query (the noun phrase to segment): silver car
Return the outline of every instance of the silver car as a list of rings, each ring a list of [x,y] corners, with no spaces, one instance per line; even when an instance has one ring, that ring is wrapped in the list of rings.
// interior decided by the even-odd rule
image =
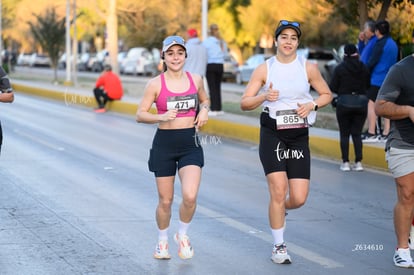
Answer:
[[[223,71],[223,75],[222,80],[225,82],[229,82],[227,81],[234,82],[236,79],[237,71],[238,67],[238,63],[236,59],[230,54],[229,54],[224,57]]]
[[[249,81],[252,74],[255,69],[261,64],[265,62],[265,60],[272,56],[268,55],[262,54],[254,54],[246,60],[244,64],[238,67],[237,73],[236,76],[236,83],[241,84],[247,83]]]
[[[333,51],[328,49],[316,48],[302,48],[297,51],[298,55],[302,55],[306,57],[308,61],[317,64],[320,71],[323,77],[328,84],[329,82],[331,77],[331,73],[329,69],[330,63],[330,62],[335,61],[335,57]]]
[[[33,53],[29,59],[28,61],[28,65],[31,67],[50,67],[51,65],[51,61],[49,57],[50,56],[44,55],[46,54]]]
[[[126,56],[122,61],[120,65],[120,74],[143,75],[152,75],[156,74],[157,70],[157,64],[152,53],[147,49],[143,47],[134,47],[136,48],[131,48],[128,52]]]

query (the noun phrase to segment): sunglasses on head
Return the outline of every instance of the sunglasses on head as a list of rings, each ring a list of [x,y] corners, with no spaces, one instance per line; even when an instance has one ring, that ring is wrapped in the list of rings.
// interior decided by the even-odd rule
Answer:
[[[279,26],[292,26],[300,28],[298,27],[300,27],[300,23],[294,21],[282,20],[279,22]]]
[[[163,42],[163,47],[167,46],[175,42],[175,43],[183,45],[185,44],[185,42],[183,38],[179,36],[170,36],[166,38]]]

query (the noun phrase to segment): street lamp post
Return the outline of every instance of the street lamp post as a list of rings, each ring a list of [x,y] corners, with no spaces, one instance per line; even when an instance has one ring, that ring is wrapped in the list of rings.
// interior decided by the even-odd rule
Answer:
[[[106,25],[107,29],[107,37],[109,56],[110,63],[113,71],[118,73],[119,71],[117,59],[118,51],[118,27],[117,29],[118,22],[116,13],[117,1],[115,0],[109,0],[109,6]]]
[[[73,60],[72,70],[73,76],[73,80],[74,86],[77,86],[77,65],[78,55],[77,57],[78,51],[78,45],[76,25],[76,21],[77,17],[76,13],[77,11],[76,0],[72,0],[74,1],[73,6],[73,47],[72,52],[73,56],[72,60]]]
[[[70,0],[67,0],[66,7],[66,43],[65,47],[66,51],[66,79],[65,83],[68,85],[72,84],[71,83],[71,63],[70,56],[71,58],[71,53],[70,46],[71,48],[70,39]]]
[[[207,28],[208,6],[208,0],[202,0],[202,23],[202,38],[203,40],[207,38]]]

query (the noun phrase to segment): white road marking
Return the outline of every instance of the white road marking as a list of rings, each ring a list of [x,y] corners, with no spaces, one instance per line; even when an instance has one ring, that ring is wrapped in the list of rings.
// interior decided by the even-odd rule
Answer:
[[[55,146],[51,144],[46,141],[36,137],[28,133],[23,132],[15,129],[14,132],[19,135],[27,138],[33,141],[43,145],[50,148],[54,150],[60,151],[64,151],[65,150],[64,147]]]
[[[227,217],[222,214],[215,211],[202,206],[198,204],[197,207],[197,212],[214,219],[242,232],[249,233],[253,236],[262,240],[266,242],[272,243],[273,242],[271,234],[267,233],[231,218]],[[344,267],[344,265],[336,261],[323,256],[319,254],[297,245],[289,241],[289,251],[306,259],[322,266],[326,268],[340,268]],[[175,196],[175,201],[181,201],[181,198],[179,196]]]

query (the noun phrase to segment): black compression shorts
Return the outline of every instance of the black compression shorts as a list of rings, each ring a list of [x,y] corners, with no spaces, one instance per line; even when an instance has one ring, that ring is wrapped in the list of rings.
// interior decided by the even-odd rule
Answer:
[[[260,132],[260,139],[259,152],[260,158],[264,171],[265,175],[273,172],[286,171],[288,179],[295,178],[299,178],[310,179],[310,161],[309,138],[309,132],[308,128],[276,130],[276,123],[275,119],[269,117],[269,114],[262,112],[260,120],[261,125]]]

